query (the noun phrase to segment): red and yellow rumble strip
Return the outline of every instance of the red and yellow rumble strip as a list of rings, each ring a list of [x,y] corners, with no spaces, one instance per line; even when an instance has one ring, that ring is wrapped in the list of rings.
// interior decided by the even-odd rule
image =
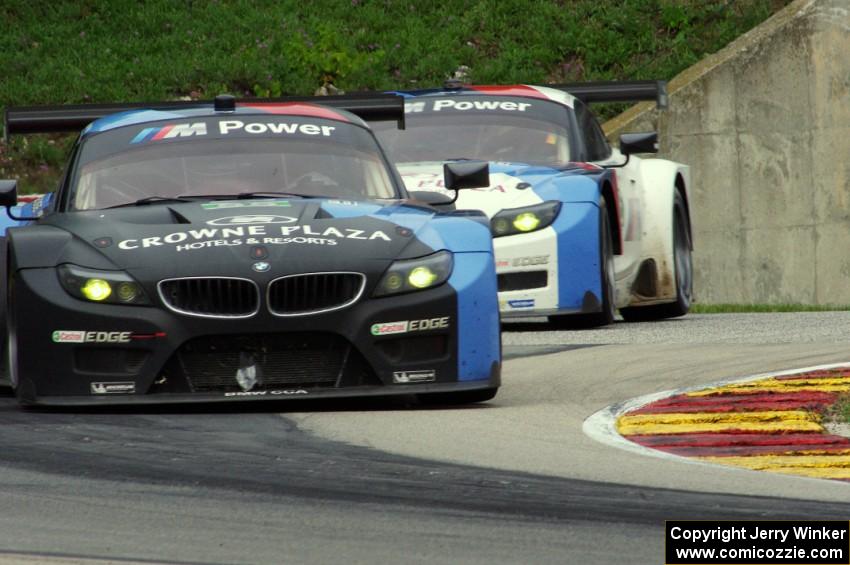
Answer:
[[[821,423],[820,412],[835,402],[839,394],[850,392],[850,365],[770,377],[679,394],[656,401],[621,415],[617,421],[618,432],[629,440],[646,447],[681,456],[717,463],[773,472],[839,480],[850,480],[850,438],[828,434]]]

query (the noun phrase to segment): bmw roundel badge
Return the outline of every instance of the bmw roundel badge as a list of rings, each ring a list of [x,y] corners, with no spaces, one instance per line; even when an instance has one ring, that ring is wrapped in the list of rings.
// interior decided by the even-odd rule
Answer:
[[[268,272],[271,266],[270,263],[264,261],[255,262],[252,266],[252,269],[257,272]]]

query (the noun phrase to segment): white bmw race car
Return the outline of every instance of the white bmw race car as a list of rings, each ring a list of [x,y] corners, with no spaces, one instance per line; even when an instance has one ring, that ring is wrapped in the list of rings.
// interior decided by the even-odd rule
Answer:
[[[657,152],[656,133],[623,134],[618,149],[611,147],[586,102],[652,99],[666,105],[666,87],[662,81],[590,83],[557,87],[511,86],[461,86],[397,93],[406,97],[406,130],[378,126],[378,135],[414,197],[439,206],[448,200],[443,185],[443,165],[449,161],[470,159],[490,161],[490,187],[463,191],[457,199],[457,209],[481,209],[490,217],[498,278],[501,317],[549,316],[551,321],[567,326],[598,326],[612,322],[617,308],[627,322],[681,316],[688,312],[692,297],[692,242],[688,192],[689,166],[667,160],[637,158],[634,154]]]

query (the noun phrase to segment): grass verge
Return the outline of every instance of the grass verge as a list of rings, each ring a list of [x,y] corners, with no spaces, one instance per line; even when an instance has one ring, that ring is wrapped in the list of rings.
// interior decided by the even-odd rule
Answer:
[[[839,394],[835,403],[825,408],[821,413],[821,418],[824,423],[843,424],[850,424],[850,393]]]
[[[179,97],[208,98],[225,91],[244,97],[310,93],[329,80],[346,91],[414,88],[440,85],[460,64],[471,67],[470,80],[477,83],[551,83],[587,80],[669,78],[733,40],[787,4],[791,0],[489,0],[335,0],[256,2],[245,0],[212,0],[205,2],[110,0],[58,0],[51,2],[3,0],[0,11],[0,109],[12,105],[165,100]],[[22,192],[44,192],[54,185],[69,144],[67,137],[31,136],[0,145],[0,178],[20,178]]]

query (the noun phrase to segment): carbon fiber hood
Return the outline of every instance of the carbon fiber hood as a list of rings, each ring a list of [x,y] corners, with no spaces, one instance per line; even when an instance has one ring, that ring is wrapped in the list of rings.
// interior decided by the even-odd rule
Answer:
[[[394,202],[385,203],[315,199],[272,200],[272,199],[163,203],[135,207],[50,215],[37,225],[18,232],[22,235],[13,239],[37,239],[38,257],[17,257],[21,267],[45,267],[68,263],[95,268],[125,269],[141,279],[156,280],[166,277],[217,275],[226,276],[248,276],[258,262],[268,263],[275,274],[337,270],[371,271],[384,268],[393,259],[423,256],[443,247],[439,232],[430,227],[436,214],[433,210]],[[428,246],[417,237],[423,232],[427,234]]]

